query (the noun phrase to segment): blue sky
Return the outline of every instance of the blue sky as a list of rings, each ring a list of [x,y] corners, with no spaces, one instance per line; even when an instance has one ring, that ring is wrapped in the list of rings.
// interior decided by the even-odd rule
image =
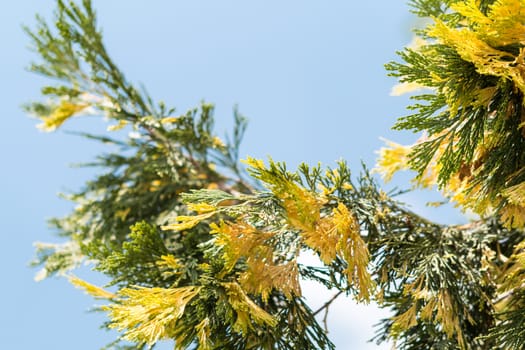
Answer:
[[[131,81],[144,84],[153,96],[182,112],[204,100],[216,104],[216,129],[221,133],[231,126],[233,105],[251,120],[240,155],[287,161],[292,168],[303,161],[313,164],[333,165],[335,160],[343,158],[358,172],[361,159],[371,167],[376,157],[375,151],[381,146],[380,136],[401,142],[412,142],[417,136],[389,130],[396,118],[405,114],[406,97],[390,97],[389,92],[395,80],[387,77],[382,64],[396,58],[395,53],[411,40],[410,29],[414,22],[403,0],[363,1],[335,0],[331,1],[289,0],[244,1],[236,0],[149,1],[99,0],[94,2],[110,53]],[[98,349],[115,337],[98,329],[104,316],[86,312],[95,302],[62,279],[52,279],[37,283],[32,280],[37,270],[28,268],[35,241],[59,241],[46,226],[46,218],[67,214],[72,205],[56,197],[57,192],[77,189],[93,174],[89,171],[71,168],[68,164],[90,160],[103,149],[98,145],[64,133],[44,134],[35,128],[36,121],[25,116],[19,105],[39,97],[39,89],[46,81],[24,70],[35,57],[27,48],[29,42],[21,29],[21,24],[32,25],[35,12],[49,18],[54,1],[20,0],[8,3],[0,13],[0,38],[3,46],[0,55],[1,98],[3,115],[0,155],[2,162],[0,177],[0,217],[2,222],[0,265],[4,277],[0,292],[4,304],[0,319],[3,349]],[[365,342],[372,335],[377,309],[353,305],[350,301],[340,299],[329,315],[330,335],[340,349],[386,349]],[[405,197],[415,210],[441,222],[455,223],[464,220],[457,212],[446,208],[429,210],[422,205],[431,195],[418,193]],[[104,130],[101,120],[78,119],[65,125],[65,130]],[[307,293],[314,308],[331,295],[309,286]],[[399,176],[387,188],[397,185],[407,187],[407,176]]]

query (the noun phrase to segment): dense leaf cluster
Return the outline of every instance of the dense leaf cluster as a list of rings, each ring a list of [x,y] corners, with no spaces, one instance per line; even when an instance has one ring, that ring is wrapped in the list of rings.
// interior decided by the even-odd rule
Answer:
[[[417,102],[409,107],[415,113],[399,119],[394,129],[426,133],[411,148],[408,158],[408,167],[419,172],[418,178],[426,183],[437,184],[464,208],[468,208],[483,216],[489,216],[497,211],[509,227],[524,227],[525,208],[523,204],[525,197],[525,139],[523,98],[525,90],[521,67],[524,63],[523,23],[525,19],[522,1],[496,1],[492,0],[474,1],[430,1],[413,1],[416,13],[420,16],[433,18],[434,23],[420,31],[415,44],[399,53],[404,63],[392,62],[386,68],[403,83],[405,91],[424,90],[430,92],[412,97]]]

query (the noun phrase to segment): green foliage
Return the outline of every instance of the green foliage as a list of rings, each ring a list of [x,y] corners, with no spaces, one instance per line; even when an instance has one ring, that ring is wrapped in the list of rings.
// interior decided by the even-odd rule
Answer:
[[[51,132],[81,113],[107,117],[113,136],[79,133],[84,137],[113,147],[113,152],[100,155],[86,166],[100,168],[102,172],[77,192],[64,196],[78,205],[70,215],[50,221],[58,234],[68,240],[62,245],[38,244],[35,264],[43,267],[40,278],[56,273],[67,274],[85,260],[93,261],[93,268],[109,277],[114,294],[70,275],[71,282],[97,298],[106,299],[109,319],[104,328],[116,328],[123,335],[108,347],[143,349],[162,339],[174,339],[176,349],[331,349],[335,348],[314,316],[328,309],[332,300],[315,312],[304,302],[299,281],[306,278],[360,301],[374,301],[391,310],[393,316],[380,322],[375,341],[395,340],[399,349],[520,349],[525,345],[524,317],[525,233],[525,159],[524,106],[525,81],[520,70],[525,63],[525,42],[522,38],[525,4],[519,0],[481,1],[412,0],[415,14],[433,19],[434,25],[417,32],[422,43],[399,53],[403,63],[389,63],[386,68],[404,84],[401,89],[422,88],[428,91],[414,98],[413,114],[400,119],[394,127],[427,134],[412,146],[391,145],[391,149],[382,150],[378,167],[388,179],[395,171],[408,167],[419,172],[415,182],[426,187],[436,184],[454,201],[481,214],[480,219],[463,226],[438,225],[419,216],[394,199],[399,192],[384,193],[365,167],[359,176],[353,175],[343,160],[334,169],[301,164],[296,172],[288,170],[285,163],[247,158],[247,173],[238,161],[239,147],[247,124],[245,118],[234,108],[235,127],[224,143],[213,131],[213,105],[205,103],[180,115],[129,82],[107,54],[90,0],[79,3],[57,0],[56,27],[37,17],[37,29],[27,31],[42,62],[33,64],[30,70],[53,79],[57,83],[41,89],[48,101],[29,104],[26,109],[42,120],[41,129]],[[316,253],[323,266],[307,266],[297,259],[305,251]],[[121,345],[121,340],[133,342],[133,346]]]
[[[505,193],[515,186],[522,186],[525,180],[523,169],[525,165],[523,117],[523,99],[524,87],[521,74],[515,71],[516,67],[522,64],[523,41],[521,37],[523,17],[522,13],[523,3],[519,1],[413,1],[417,14],[423,17],[432,17],[436,22],[421,32],[420,44],[399,53],[404,63],[392,62],[386,66],[392,76],[399,77],[400,82],[424,89],[431,89],[433,93],[415,96],[416,103],[410,107],[415,113],[399,120],[394,127],[399,130],[425,131],[426,135],[413,145],[409,160],[409,167],[419,173],[420,178],[430,169],[437,169],[436,182],[443,189],[447,190],[451,182],[461,182],[461,189],[453,188],[452,192],[461,192],[465,198],[459,204],[485,216],[491,215],[493,209],[497,209],[511,227],[522,227],[524,213],[522,195],[519,200],[506,198]]]
[[[88,246],[84,247],[87,255],[101,262],[97,264],[96,269],[103,272],[112,278],[111,284],[123,284],[127,286],[137,285],[150,286],[154,285],[163,279],[162,270],[157,264],[163,256],[168,254],[168,250],[163,239],[155,227],[148,224],[143,221],[131,226],[128,240],[120,244],[114,244],[110,247],[105,246],[103,242],[99,240],[93,240]],[[164,283],[167,287],[173,283],[168,281]]]

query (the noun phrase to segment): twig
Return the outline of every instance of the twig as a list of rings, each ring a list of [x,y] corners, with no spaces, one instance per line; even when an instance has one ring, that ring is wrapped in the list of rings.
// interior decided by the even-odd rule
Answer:
[[[328,332],[327,318],[328,316],[329,306],[344,292],[339,290],[336,294],[312,314],[315,316],[321,312],[322,310],[326,310],[324,315],[323,320],[324,327],[326,332]]]
[[[328,308],[333,301],[343,293],[343,291],[338,291],[334,296],[313,313],[313,316],[315,316],[319,313],[324,309]]]
[[[516,287],[501,294],[494,299],[492,301],[493,304],[496,304],[512,296],[519,291],[519,290],[524,288],[525,287],[525,283],[523,283],[518,287]]]

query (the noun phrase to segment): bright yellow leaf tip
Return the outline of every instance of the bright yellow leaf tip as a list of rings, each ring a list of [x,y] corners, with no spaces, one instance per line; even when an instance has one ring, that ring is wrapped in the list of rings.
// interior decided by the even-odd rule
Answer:
[[[183,315],[187,304],[197,296],[202,287],[197,286],[187,286],[176,288],[145,288],[141,287],[133,288],[125,288],[117,292],[120,298],[118,303],[103,307],[103,309],[109,312],[109,316],[111,320],[110,327],[124,332],[124,338],[132,342],[145,343],[151,345],[155,344],[158,340],[170,338],[171,335],[178,326],[177,322]]]
[[[76,287],[84,290],[88,294],[96,298],[105,299],[114,299],[118,297],[116,295],[103,289],[99,287],[89,283],[77,277],[73,276],[69,276],[69,282],[73,284]]]
[[[42,131],[50,132],[55,130],[59,127],[67,120],[71,117],[87,108],[90,105],[86,104],[77,104],[70,102],[66,100],[62,100],[59,105],[55,107],[53,111],[47,116],[39,118],[44,122],[36,126]]]
[[[409,168],[409,155],[412,150],[411,146],[405,146],[385,139],[384,141],[388,147],[383,147],[378,151],[379,155],[374,171],[381,174],[385,182],[389,182],[395,173],[401,170],[405,170]]]
[[[276,326],[277,322],[275,318],[253,302],[243,290],[240,285],[235,282],[225,282],[221,284],[225,289],[228,297],[229,303],[236,313],[236,319],[233,326],[234,330],[245,334],[250,329],[254,329],[256,325],[267,325],[272,327]]]
[[[194,227],[202,221],[209,218],[215,214],[214,212],[210,212],[194,216],[178,216],[175,218],[176,222],[167,225],[161,226],[161,230],[166,230],[181,231],[190,229]]]

